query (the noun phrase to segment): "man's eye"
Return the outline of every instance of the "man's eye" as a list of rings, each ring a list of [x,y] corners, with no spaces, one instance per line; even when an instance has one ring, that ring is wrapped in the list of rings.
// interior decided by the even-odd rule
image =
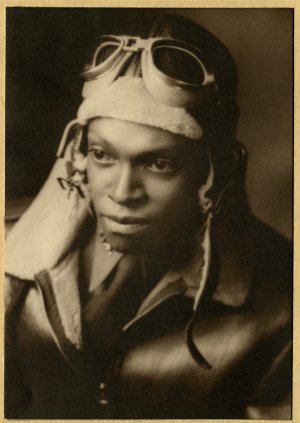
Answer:
[[[159,159],[152,161],[147,164],[146,167],[152,171],[158,173],[166,174],[174,172],[176,169],[176,167],[174,161],[169,159]]]
[[[102,149],[98,148],[90,148],[88,152],[92,154],[93,160],[97,163],[105,165],[107,164],[111,164],[115,163],[116,159],[103,151]]]

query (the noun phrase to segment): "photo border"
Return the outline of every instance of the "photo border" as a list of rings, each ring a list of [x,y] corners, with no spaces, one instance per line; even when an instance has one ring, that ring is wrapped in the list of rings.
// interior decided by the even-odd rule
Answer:
[[[2,0],[0,7],[0,26],[1,30],[0,39],[1,68],[0,73],[0,93],[1,97],[0,108],[0,113],[2,125],[0,125],[0,144],[1,148],[0,163],[1,172],[0,187],[1,191],[0,210],[2,216],[4,216],[4,194],[5,144],[4,140],[5,136],[4,124],[5,120],[5,24],[6,7],[66,7],[70,8],[79,7],[119,8],[123,7],[172,8],[233,8],[294,8],[294,114],[294,232],[294,315],[293,319],[294,323],[293,339],[294,343],[293,366],[293,420],[280,420],[282,421],[300,423],[300,359],[299,336],[300,307],[299,288],[296,283],[300,278],[300,271],[299,224],[300,220],[299,209],[299,166],[295,166],[299,163],[300,145],[296,141],[299,136],[300,115],[299,117],[299,70],[297,66],[299,59],[299,49],[296,40],[300,40],[299,27],[299,1],[277,0],[270,1],[264,0],[216,0],[212,2],[208,0],[188,1],[183,2],[177,0],[161,1],[155,0],[149,1],[141,0],[119,1],[113,0],[109,1],[87,0]],[[1,255],[0,262],[2,281],[4,272],[4,226],[0,235]],[[224,422],[244,422],[245,420],[218,419],[208,421],[217,423]],[[2,283],[0,298],[0,312],[2,317],[4,307],[3,288]],[[16,420],[4,419],[3,414],[3,399],[0,406],[0,421],[12,422]],[[0,354],[2,375],[4,370],[3,361],[3,342],[1,342],[1,349]],[[0,395],[2,399],[4,395],[4,381],[1,377],[0,386]],[[50,420],[56,422],[60,421],[89,422],[98,420],[79,420]],[[4,323],[2,318],[0,327],[2,341],[4,337]],[[28,422],[43,422],[43,420],[24,420]],[[260,422],[269,422],[277,420],[252,420]],[[183,419],[176,422],[189,422],[194,420]],[[198,419],[203,422],[208,419]]]

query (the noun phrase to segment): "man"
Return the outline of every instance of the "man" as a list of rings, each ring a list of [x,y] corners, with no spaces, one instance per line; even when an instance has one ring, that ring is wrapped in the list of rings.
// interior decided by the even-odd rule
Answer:
[[[90,64],[84,73],[83,101],[74,120],[67,127],[58,150],[58,160],[42,191],[10,233],[7,241],[6,386],[6,417],[21,418],[290,418],[291,358],[291,269],[290,250],[287,241],[253,217],[248,208],[244,191],[245,149],[233,139],[237,115],[236,96],[236,72],[232,58],[223,45],[203,28],[176,16],[166,15],[156,20],[148,32],[137,36],[107,36],[99,41]],[[74,126],[77,131],[69,144],[69,134]]]

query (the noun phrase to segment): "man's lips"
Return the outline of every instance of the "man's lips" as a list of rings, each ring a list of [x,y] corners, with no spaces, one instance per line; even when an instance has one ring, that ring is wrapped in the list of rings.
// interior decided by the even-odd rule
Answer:
[[[102,215],[102,219],[105,226],[108,231],[112,233],[117,233],[125,235],[132,235],[139,232],[147,230],[152,226],[153,222],[148,219],[126,216],[122,217],[118,216],[106,215]]]

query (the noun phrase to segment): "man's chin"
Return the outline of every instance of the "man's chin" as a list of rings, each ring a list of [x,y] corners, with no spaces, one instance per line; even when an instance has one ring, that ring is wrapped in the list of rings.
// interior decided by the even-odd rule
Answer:
[[[112,233],[105,234],[107,242],[108,242],[113,250],[121,253],[130,254],[144,254],[147,252],[145,246],[145,242],[138,237],[130,235]]]

